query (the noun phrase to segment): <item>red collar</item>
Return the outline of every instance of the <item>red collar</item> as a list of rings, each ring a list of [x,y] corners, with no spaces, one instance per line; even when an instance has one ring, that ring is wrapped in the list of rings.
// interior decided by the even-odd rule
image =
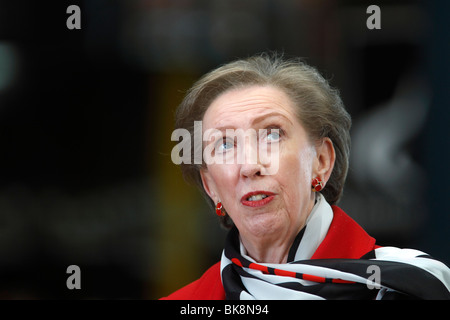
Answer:
[[[311,259],[327,259],[338,258],[357,259],[375,248],[375,239],[367,234],[361,226],[360,226],[341,209],[336,206],[332,206],[334,216],[326,236],[313,255]]]

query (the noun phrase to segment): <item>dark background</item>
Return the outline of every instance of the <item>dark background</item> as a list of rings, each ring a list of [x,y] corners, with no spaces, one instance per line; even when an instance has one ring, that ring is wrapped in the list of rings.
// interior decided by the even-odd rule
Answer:
[[[183,182],[179,169],[171,161],[173,113],[184,92],[202,74],[227,61],[269,50],[302,57],[317,68],[339,89],[354,122],[352,156],[348,180],[340,206],[377,238],[379,244],[417,248],[449,264],[450,258],[448,246],[449,212],[447,203],[450,155],[449,110],[450,63],[448,18],[450,7],[448,1],[280,1],[272,0],[220,1],[93,0],[85,1],[0,1],[0,299],[156,299],[199,277],[207,267],[220,259],[225,234],[197,191]],[[381,8],[381,30],[368,30],[366,8],[375,3]],[[68,290],[66,268],[73,263],[81,268],[81,290]],[[81,30],[68,30],[66,9],[73,3],[81,8]]]

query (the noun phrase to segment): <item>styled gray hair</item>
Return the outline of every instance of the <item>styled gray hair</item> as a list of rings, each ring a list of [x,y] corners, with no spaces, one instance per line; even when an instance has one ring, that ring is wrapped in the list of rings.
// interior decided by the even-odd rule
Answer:
[[[334,167],[326,186],[321,192],[331,205],[338,203],[342,195],[349,164],[349,156],[351,141],[350,137],[351,117],[346,111],[338,91],[330,86],[317,70],[299,59],[285,59],[278,55],[265,53],[245,59],[236,60],[209,72],[199,79],[188,91],[185,97],[177,109],[175,119],[175,129],[184,128],[190,132],[192,142],[194,134],[194,121],[202,121],[207,109],[218,96],[229,90],[258,85],[263,86],[270,86],[280,89],[288,95],[296,109],[299,122],[303,125],[311,141],[320,143],[323,138],[327,137],[332,141],[336,155]],[[197,186],[213,207],[213,203],[204,190],[200,175],[200,168],[206,164],[187,164],[181,163],[181,169],[185,180]],[[233,223],[227,215],[220,218],[223,226],[229,228]],[[192,145],[191,158],[193,159],[195,150]]]

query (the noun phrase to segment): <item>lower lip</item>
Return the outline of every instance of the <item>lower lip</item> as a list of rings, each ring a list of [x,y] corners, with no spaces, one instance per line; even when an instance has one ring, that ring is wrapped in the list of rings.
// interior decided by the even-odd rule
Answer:
[[[273,200],[274,199],[274,195],[271,195],[261,200],[253,201],[249,201],[245,200],[241,202],[244,205],[250,207],[261,207],[267,204]]]

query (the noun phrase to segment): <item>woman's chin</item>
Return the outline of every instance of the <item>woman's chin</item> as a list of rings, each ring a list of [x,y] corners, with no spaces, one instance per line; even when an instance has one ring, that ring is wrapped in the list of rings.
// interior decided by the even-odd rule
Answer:
[[[285,227],[289,225],[289,222],[283,222],[282,218],[279,214],[273,213],[259,213],[247,217],[240,226],[237,226],[240,233],[241,237],[262,238],[266,237],[269,238],[274,234],[279,236]]]

